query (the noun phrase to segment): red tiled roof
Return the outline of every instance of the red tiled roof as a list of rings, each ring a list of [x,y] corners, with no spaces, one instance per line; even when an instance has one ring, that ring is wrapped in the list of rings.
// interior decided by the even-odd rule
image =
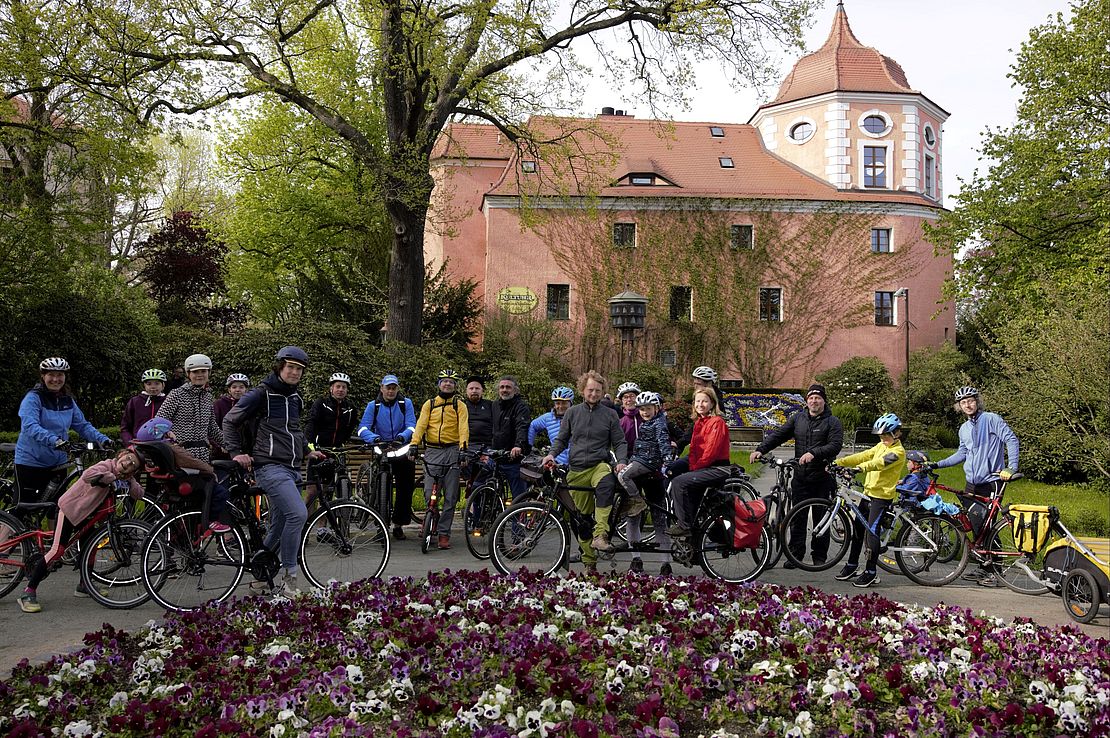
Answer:
[[[835,91],[905,93],[914,93],[901,66],[897,62],[874,49],[863,45],[852,32],[843,5],[838,5],[830,33],[824,45],[817,51],[800,59],[783,82],[771,105],[797,100]]]
[[[445,127],[436,143],[431,155],[431,159],[446,158],[508,160],[515,151],[513,144],[492,125],[475,123],[453,123]]]
[[[533,119],[530,124],[535,128],[577,129],[576,139],[583,159],[595,166],[595,180],[603,185],[591,194],[588,184],[578,184],[588,177],[581,167],[575,174],[555,175],[547,164],[539,161],[539,172],[532,174],[520,173],[516,157],[509,161],[504,174],[486,195],[518,196],[522,189],[532,195],[579,195],[597,194],[604,197],[699,197],[756,199],[829,200],[920,204],[935,208],[937,204],[912,192],[840,190],[766,150],[759,132],[751,125],[692,122],[673,122],[617,116],[601,116],[596,119]],[[633,172],[659,174],[674,185],[633,186],[612,184]],[[583,133],[591,125],[617,144],[611,148],[604,138]],[[724,137],[711,137],[710,125],[724,129]],[[733,168],[725,168],[720,165],[720,157],[732,158]],[[495,137],[496,129],[485,125],[486,135]]]

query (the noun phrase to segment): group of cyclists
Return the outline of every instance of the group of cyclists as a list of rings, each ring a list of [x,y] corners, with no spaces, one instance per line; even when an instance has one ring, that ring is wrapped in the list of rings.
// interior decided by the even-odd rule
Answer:
[[[641,537],[641,519],[650,503],[673,511],[673,525],[655,527],[661,549],[689,535],[698,500],[707,488],[723,483],[730,475],[729,434],[722,412],[717,372],[704,365],[692,371],[692,424],[684,434],[666,417],[661,395],[625,381],[610,400],[607,379],[593,369],[579,376],[576,390],[562,385],[551,390],[551,408],[534,418],[514,376],[499,377],[494,401],[485,398],[485,379],[470,376],[459,395],[460,375],[450,368],[437,373],[435,395],[417,406],[402,393],[396,374],[383,375],[376,397],[359,413],[350,398],[351,376],[339,371],[330,376],[327,394],[307,406],[298,389],[310,361],[304,349],[288,345],[276,352],[270,373],[253,388],[246,374],[230,373],[220,398],[211,393],[212,359],[199,353],[185,359],[183,382],[166,394],[167,374],[156,368],[142,373],[142,391],[126,403],[121,420],[122,451],[63,495],[55,525],[73,524],[82,510],[92,510],[114,480],[132,480],[142,463],[125,445],[149,440],[166,440],[209,475],[212,459],[230,459],[249,471],[268,498],[270,518],[264,543],[281,560],[280,594],[298,593],[298,543],[309,512],[301,472],[308,462],[307,500],[311,502],[313,461],[326,457],[318,448],[339,447],[355,436],[368,445],[423,447],[425,465],[445,472],[425,475],[426,490],[438,482],[442,504],[437,548],[451,549],[451,531],[460,491],[460,453],[470,445],[507,452],[508,460],[499,466],[515,497],[526,490],[519,463],[544,433],[551,446],[542,464],[567,464],[566,480],[578,510],[594,516],[592,535],[582,537],[574,559],[595,570],[598,556],[619,544],[610,537],[610,513],[622,487],[628,541],[635,548]],[[880,521],[893,500],[908,456],[901,443],[902,421],[891,412],[880,416],[872,427],[881,440],[873,448],[841,458],[844,430],[831,412],[824,386],[814,383],[806,390],[805,407],[769,433],[750,455],[751,462],[792,439],[798,468],[789,491],[794,503],[832,496],[836,485],[831,464],[865,472],[863,514],[846,565],[836,577],[864,588],[876,584],[876,544],[858,571],[862,541],[877,543]],[[21,429],[14,456],[18,502],[40,502],[66,463],[69,431],[107,451],[116,444],[86,420],[69,389],[69,363],[53,356],[40,363],[40,382],[25,395],[20,407]],[[923,469],[964,464],[967,495],[983,494],[985,486],[1018,469],[1018,438],[998,415],[984,411],[979,390],[966,385],[955,392],[957,407],[965,416],[956,453]],[[389,458],[395,489],[391,534],[400,541],[412,519],[416,453]],[[227,533],[219,486],[214,480],[205,487],[204,504],[212,535]],[[37,587],[47,572],[36,570],[19,604],[26,612],[38,612]],[[820,563],[828,551],[828,538],[809,541],[811,559]],[[792,531],[789,540],[795,560],[804,558],[804,531]],[[629,569],[642,572],[644,562],[635,555]],[[978,572],[979,583],[990,584],[989,572]],[[668,561],[659,572],[672,572]]]

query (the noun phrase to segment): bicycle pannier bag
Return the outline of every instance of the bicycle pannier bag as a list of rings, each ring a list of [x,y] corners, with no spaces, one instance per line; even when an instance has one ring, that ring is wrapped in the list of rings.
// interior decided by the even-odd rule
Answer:
[[[535,484],[539,483],[543,476],[542,457],[530,454],[524,457],[520,463],[519,472],[519,477],[529,484]]]
[[[1034,554],[1043,547],[1049,536],[1051,528],[1058,515],[1057,507],[1018,504],[1009,506],[1008,513],[1012,519],[1012,529],[1015,545],[1019,550],[1027,553]]]
[[[761,500],[748,501],[738,497],[733,497],[734,508],[733,531],[733,548],[738,549],[751,549],[758,546],[767,515],[766,504]]]

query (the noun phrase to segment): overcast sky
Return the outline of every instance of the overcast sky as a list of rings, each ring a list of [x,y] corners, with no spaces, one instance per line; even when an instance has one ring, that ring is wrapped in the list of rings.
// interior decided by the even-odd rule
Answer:
[[[1029,30],[1062,10],[1067,18],[1069,5],[1065,0],[844,0],[851,29],[861,42],[896,60],[902,66],[913,89],[917,89],[951,114],[943,129],[943,183],[946,205],[951,207],[950,197],[958,190],[957,176],[968,179],[976,167],[980,133],[987,127],[1007,126],[1013,121],[1019,93],[1006,77],[1019,46],[1028,38]],[[752,90],[736,91],[729,87],[718,70],[708,66],[688,111],[670,111],[677,120],[746,123],[760,103],[767,102],[777,91],[777,85],[763,96]],[[605,105],[623,108],[640,117],[648,114],[632,100],[623,100],[599,83],[590,89],[585,100],[587,111],[596,112]],[[838,2],[825,0],[806,36],[807,53],[818,49],[827,37]],[[790,56],[781,63],[782,76],[788,73],[798,56]]]

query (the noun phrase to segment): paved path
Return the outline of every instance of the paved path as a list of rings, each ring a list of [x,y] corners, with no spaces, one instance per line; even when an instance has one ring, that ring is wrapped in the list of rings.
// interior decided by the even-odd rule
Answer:
[[[96,630],[105,622],[122,629],[133,629],[162,616],[162,610],[152,603],[127,611],[113,611],[101,607],[90,599],[72,597],[78,574],[67,569],[51,576],[40,588],[41,614],[25,614],[18,609],[15,592],[0,602],[0,678],[9,677],[12,667],[25,657],[37,662],[79,646],[85,633]],[[1023,616],[1045,625],[1075,624],[1090,635],[1110,639],[1110,611],[1104,606],[1099,618],[1089,625],[1079,626],[1066,615],[1059,597],[1050,594],[1034,597],[1017,594],[1007,589],[978,587],[961,581],[942,588],[921,587],[900,576],[880,573],[881,583],[867,591],[854,588],[850,582],[838,582],[833,579],[833,570],[817,574],[783,569],[779,566],[763,574],[761,581],[790,586],[813,586],[824,591],[852,596],[865,592],[874,592],[899,602],[932,606],[943,602],[1006,618]],[[473,558],[457,535],[458,546],[449,551],[433,551],[426,555],[421,554],[412,527],[408,541],[395,542],[386,576],[422,577],[430,570],[492,568]],[[629,557],[626,553],[600,565],[599,571],[619,575],[627,569]],[[660,554],[644,554],[647,573],[656,573],[665,556]],[[675,565],[675,574],[703,576],[700,569],[688,569]],[[755,481],[758,488],[769,488],[768,474]]]

